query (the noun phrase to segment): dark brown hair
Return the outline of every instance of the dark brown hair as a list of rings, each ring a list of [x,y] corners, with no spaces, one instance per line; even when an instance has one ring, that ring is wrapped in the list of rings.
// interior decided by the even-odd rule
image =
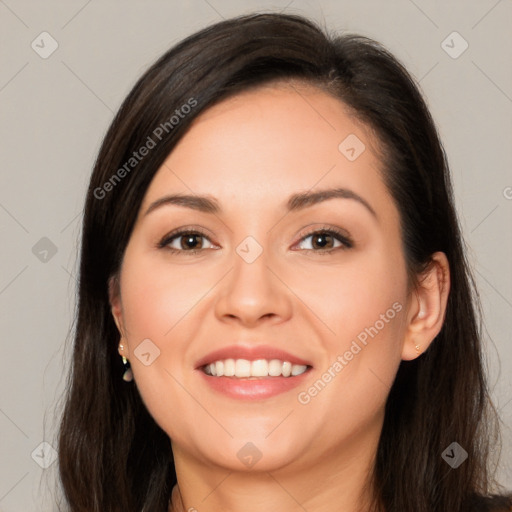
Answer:
[[[414,361],[402,361],[386,404],[385,418],[374,471],[375,509],[390,512],[458,512],[484,509],[484,496],[496,491],[489,444],[499,440],[497,416],[490,400],[483,367],[478,300],[467,262],[455,209],[446,158],[434,124],[417,86],[397,59],[375,41],[356,35],[333,35],[301,16],[278,14],[253,14],[223,21],[195,33],[168,51],[139,79],[120,108],[105,137],[92,174],[84,211],[74,352],[59,437],[59,468],[67,509],[76,512],[137,511],[165,512],[176,477],[170,441],[145,408],[136,386],[122,381],[123,368],[117,349],[119,334],[111,314],[107,285],[110,277],[117,275],[142,199],[153,177],[192,122],[203,111],[223,99],[264,83],[296,80],[320,87],[339,99],[376,134],[384,158],[382,174],[400,213],[403,243],[409,275],[413,278],[428,265],[434,251],[445,252],[451,268],[451,287],[443,329],[426,352]],[[159,142],[134,166],[126,167],[134,152],[143,146],[159,125],[168,128]],[[454,470],[440,456],[455,441],[468,453],[468,460]],[[179,116],[186,104],[194,106]],[[170,123],[173,115],[180,119]]]

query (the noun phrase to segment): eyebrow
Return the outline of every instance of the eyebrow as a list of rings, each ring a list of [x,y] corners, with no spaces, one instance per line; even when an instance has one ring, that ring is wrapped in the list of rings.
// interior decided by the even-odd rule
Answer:
[[[306,208],[334,198],[347,199],[355,200],[362,205],[377,219],[377,213],[366,200],[356,193],[351,190],[343,188],[332,188],[314,192],[308,191],[291,195],[286,202],[286,208],[288,212],[299,211]],[[165,205],[175,205],[184,207],[211,214],[221,214],[222,210],[217,200],[212,196],[174,194],[162,197],[151,203],[144,215],[146,216],[153,211]]]

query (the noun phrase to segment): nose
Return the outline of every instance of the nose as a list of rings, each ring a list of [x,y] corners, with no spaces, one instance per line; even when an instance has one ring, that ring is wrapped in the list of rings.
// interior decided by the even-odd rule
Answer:
[[[284,277],[280,276],[279,267],[268,255],[268,251],[264,250],[253,262],[248,262],[235,251],[233,255],[233,262],[232,269],[223,281],[215,307],[216,316],[223,321],[230,321],[248,326],[255,326],[265,321],[277,323],[287,320],[291,316],[292,310],[292,298],[293,294],[287,286]]]

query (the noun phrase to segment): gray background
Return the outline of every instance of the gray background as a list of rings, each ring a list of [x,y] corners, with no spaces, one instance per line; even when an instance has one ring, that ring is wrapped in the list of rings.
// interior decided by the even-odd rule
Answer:
[[[493,397],[503,420],[503,451],[499,474],[502,485],[512,490],[512,240],[510,227],[512,218],[512,29],[512,0],[450,1],[397,0],[393,1],[231,1],[227,0],[147,1],[44,1],[0,0],[0,137],[1,159],[0,224],[2,245],[0,267],[1,350],[0,363],[0,512],[53,510],[57,464],[53,462],[58,401],[64,388],[69,350],[69,332],[73,316],[78,243],[84,192],[100,142],[118,106],[138,77],[163,52],[186,35],[220,19],[260,9],[305,14],[326,23],[329,29],[355,31],[379,40],[400,58],[421,84],[447,150],[453,176],[457,205],[480,292],[485,316],[487,360]],[[45,30],[57,41],[58,49],[45,59],[40,56],[51,49],[50,36],[39,36]]]

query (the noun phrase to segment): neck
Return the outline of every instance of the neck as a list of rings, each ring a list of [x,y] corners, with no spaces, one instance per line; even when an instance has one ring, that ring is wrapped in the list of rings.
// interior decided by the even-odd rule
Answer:
[[[184,512],[186,511],[178,485],[175,485],[172,490],[171,500],[169,510],[169,512]]]

